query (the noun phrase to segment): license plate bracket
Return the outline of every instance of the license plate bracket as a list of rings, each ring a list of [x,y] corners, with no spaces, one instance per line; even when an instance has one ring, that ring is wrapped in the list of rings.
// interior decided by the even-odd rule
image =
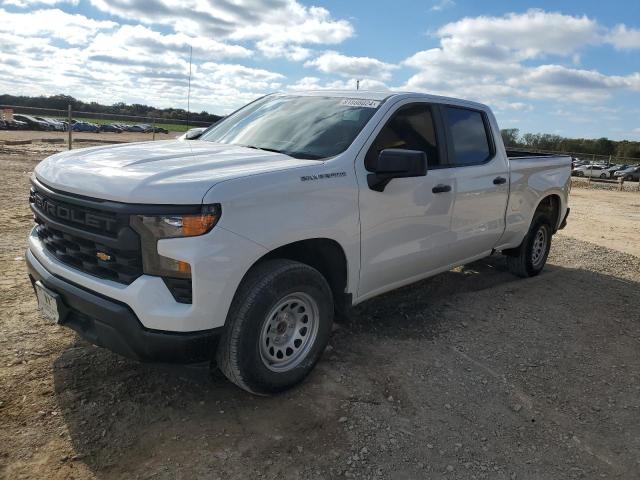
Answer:
[[[60,323],[62,316],[61,314],[62,310],[62,303],[59,295],[44,286],[40,281],[36,281],[34,285],[36,293],[38,308],[45,319],[56,324]]]

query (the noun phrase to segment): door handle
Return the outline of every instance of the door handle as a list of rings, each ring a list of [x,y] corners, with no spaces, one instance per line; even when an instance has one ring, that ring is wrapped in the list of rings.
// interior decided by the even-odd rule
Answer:
[[[497,177],[493,180],[493,184],[498,185],[503,184],[507,182],[507,179],[503,177]]]
[[[435,193],[440,193],[449,192],[451,191],[451,187],[450,185],[438,184],[432,188],[432,192]]]

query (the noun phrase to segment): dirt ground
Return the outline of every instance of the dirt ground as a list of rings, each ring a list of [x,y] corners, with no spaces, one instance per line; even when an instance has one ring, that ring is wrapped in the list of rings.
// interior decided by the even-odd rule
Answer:
[[[499,255],[369,301],[356,308],[352,322],[337,329],[321,362],[304,385],[274,398],[259,398],[244,393],[204,367],[174,367],[134,363],[79,340],[71,331],[49,324],[39,317],[24,265],[24,251],[31,218],[27,204],[28,177],[36,162],[60,147],[37,144],[0,147],[2,228],[0,238],[0,476],[4,478],[93,479],[221,479],[374,478],[397,479],[633,479],[640,470],[640,194],[573,189],[569,228],[554,238],[549,264],[541,276],[523,281],[510,275]]]
[[[572,188],[570,221],[566,229],[561,231],[562,235],[584,240],[640,257],[640,191],[632,192],[578,188]],[[635,188],[637,183],[632,184]]]

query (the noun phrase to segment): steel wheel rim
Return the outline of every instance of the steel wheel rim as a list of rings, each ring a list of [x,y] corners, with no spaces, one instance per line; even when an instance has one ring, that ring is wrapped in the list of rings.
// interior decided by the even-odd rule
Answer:
[[[544,258],[546,252],[547,246],[547,233],[545,227],[540,227],[536,233],[534,238],[531,257],[533,266],[538,267],[542,262]]]
[[[259,337],[260,354],[263,364],[269,369],[275,372],[286,372],[295,368],[305,359],[315,343],[319,324],[319,311],[317,303],[310,295],[300,292],[289,294],[279,300],[266,317]]]

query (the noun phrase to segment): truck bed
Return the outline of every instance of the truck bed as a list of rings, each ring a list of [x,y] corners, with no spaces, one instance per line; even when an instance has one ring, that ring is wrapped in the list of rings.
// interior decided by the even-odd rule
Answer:
[[[509,159],[513,159],[535,157],[557,157],[570,156],[566,155],[547,153],[533,152],[523,150],[519,150],[507,149],[506,152]]]

